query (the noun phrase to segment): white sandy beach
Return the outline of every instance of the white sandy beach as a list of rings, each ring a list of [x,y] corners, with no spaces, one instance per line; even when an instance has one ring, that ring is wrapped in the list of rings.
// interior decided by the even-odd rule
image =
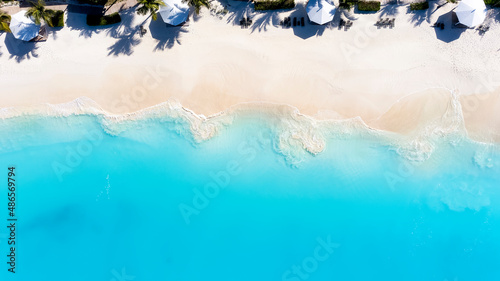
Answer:
[[[491,26],[487,33],[480,35],[477,30],[450,28],[450,21],[444,31],[430,27],[443,15],[448,16],[456,4],[449,3],[436,10],[439,2],[432,2],[428,12],[410,13],[407,5],[388,5],[376,14],[351,13],[342,15],[345,20],[348,16],[354,23],[349,31],[340,30],[336,26],[341,15],[338,11],[333,26],[318,26],[307,23],[305,27],[282,28],[278,21],[288,15],[306,17],[305,2],[299,2],[293,11],[256,13],[249,3],[229,0],[228,14],[220,19],[205,9],[200,16],[192,16],[188,26],[167,28],[160,18],[152,23],[144,17],[137,16],[132,9],[121,11],[123,22],[119,25],[99,29],[86,26],[84,15],[69,12],[64,29],[52,30],[46,43],[21,43],[5,33],[0,35],[0,108],[65,103],[83,96],[89,97],[110,113],[119,114],[136,111],[169,100],[175,100],[196,113],[208,116],[221,112],[236,104],[251,102],[267,102],[295,106],[303,113],[322,119],[342,119],[360,116],[366,124],[374,128],[408,134],[442,118],[452,99],[452,91],[459,96],[467,130],[473,138],[483,141],[500,142],[500,16],[498,10],[490,10],[486,23]],[[382,16],[396,18],[396,27],[379,29],[374,24]],[[246,10],[253,18],[253,26],[243,30],[237,23]],[[143,37],[139,36],[138,27],[144,20],[148,33]]]

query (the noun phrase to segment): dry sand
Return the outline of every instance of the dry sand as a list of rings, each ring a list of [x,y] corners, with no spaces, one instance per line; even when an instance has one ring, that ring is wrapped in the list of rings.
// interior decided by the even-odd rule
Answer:
[[[436,10],[438,2],[432,2],[428,12],[408,13],[408,5],[387,5],[377,14],[337,14],[333,22],[349,17],[355,22],[349,31],[339,30],[336,25],[281,28],[278,21],[288,15],[306,17],[304,2],[299,2],[294,11],[255,13],[246,2],[228,1],[228,14],[220,19],[205,9],[200,16],[191,16],[189,26],[166,28],[159,17],[157,22],[135,15],[132,9],[122,11],[122,25],[99,29],[87,27],[82,14],[67,14],[67,26],[60,30],[52,30],[48,41],[36,44],[19,42],[10,35],[0,34],[0,107],[29,106],[44,103],[65,103],[83,96],[89,97],[110,113],[132,112],[155,105],[167,100],[176,100],[196,113],[208,116],[221,112],[236,104],[251,102],[267,102],[295,106],[303,113],[322,119],[342,119],[360,116],[370,127],[406,134],[411,133],[442,117],[452,98],[451,90],[458,96],[463,108],[466,127],[472,137],[482,141],[500,141],[500,28],[498,11],[491,10],[487,20],[490,30],[482,36],[474,29],[453,29],[449,26],[443,31],[430,27],[440,16],[448,17],[456,4],[448,4]],[[396,27],[379,29],[374,24],[383,13],[383,17],[396,17]],[[253,18],[254,25],[247,29],[241,29],[237,22],[247,11]],[[143,37],[139,37],[138,26],[143,23],[149,32]]]

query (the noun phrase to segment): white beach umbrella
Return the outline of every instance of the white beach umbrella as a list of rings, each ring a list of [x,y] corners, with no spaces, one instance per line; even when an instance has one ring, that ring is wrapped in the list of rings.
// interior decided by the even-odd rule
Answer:
[[[482,23],[485,19],[487,11],[483,0],[462,0],[455,10],[455,12],[457,15],[459,22],[469,27],[473,27]]]
[[[189,13],[189,6],[180,0],[163,0],[166,6],[162,6],[159,11],[160,14],[165,23],[176,26],[186,21],[188,17]]]
[[[29,41],[39,35],[40,25],[35,24],[33,20],[25,16],[26,11],[21,11],[11,16],[11,21],[9,27],[13,34],[15,38],[25,41]]]
[[[321,25],[331,21],[333,18],[335,13],[336,7],[330,3],[325,0],[310,0],[307,5],[306,9],[308,16],[311,21]]]

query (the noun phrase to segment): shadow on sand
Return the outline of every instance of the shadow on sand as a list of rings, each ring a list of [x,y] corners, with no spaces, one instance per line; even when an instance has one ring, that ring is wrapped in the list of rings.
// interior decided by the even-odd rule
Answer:
[[[185,27],[181,26],[168,26],[162,19],[160,15],[156,21],[151,20],[150,22],[149,29],[153,38],[157,40],[157,43],[154,49],[155,51],[169,49],[173,47],[176,43],[180,45],[181,43],[180,39],[183,33],[187,33],[189,31]]]
[[[112,46],[108,47],[108,55],[112,55],[116,56],[121,55],[125,55],[130,56],[133,52],[133,48],[142,42],[140,38],[140,25],[134,25],[134,19],[136,15],[135,9],[131,8],[132,9],[123,10],[120,14],[122,21],[117,25],[112,26],[106,30],[106,34],[111,37],[118,39]]]
[[[51,41],[52,40],[57,40],[58,38],[58,34],[56,33],[64,28],[62,27],[52,27],[46,26],[46,28],[47,34]]]
[[[389,3],[385,5],[382,6],[380,10],[380,18],[386,16],[393,16],[393,17],[398,15],[400,5],[399,5],[394,2],[393,3]]]
[[[86,15],[84,14],[67,12],[66,26],[71,30],[79,31],[79,36],[81,36],[87,38],[91,38],[93,34],[97,34],[101,32],[102,30],[106,28],[107,27],[92,27],[87,25],[86,22]]]
[[[290,15],[290,19],[291,17],[292,21],[295,16],[299,21],[304,16],[305,26],[301,26],[299,25],[290,27],[293,29],[294,35],[305,40],[311,37],[316,36],[321,36],[326,29],[332,28],[333,24],[331,22],[324,25],[319,25],[314,23],[309,20],[306,10],[306,6],[303,2],[296,5],[294,11]],[[335,15],[334,20],[335,22]]]
[[[127,34],[121,35],[115,43],[109,47],[108,48],[108,55],[118,56],[121,55],[125,55],[130,56],[133,52],[133,48],[139,44],[140,44],[142,40],[138,37],[139,32],[139,28],[135,29],[137,30],[131,32]]]
[[[228,11],[227,23],[229,23],[235,25],[240,25],[240,20],[244,17],[252,17],[252,15],[254,11],[253,5],[251,2],[239,1],[232,1],[228,0],[230,1],[226,1],[226,7]]]
[[[256,31],[260,32],[263,31],[267,31],[267,27],[269,26],[273,26],[275,27],[279,26],[280,19],[279,14],[279,12],[275,11],[269,11],[261,13],[256,13],[256,16],[253,17],[253,22],[251,26],[251,31],[252,33]]]
[[[443,30],[439,28],[435,27],[434,26],[435,30],[437,39],[442,41],[446,43],[449,43],[459,39],[459,38],[463,32],[467,30],[467,28],[462,28],[458,27],[453,24],[453,11],[451,11],[438,17],[437,22],[440,22],[445,24],[445,28]]]
[[[117,39],[117,40],[112,46],[108,47],[108,55],[112,55],[116,56],[121,55],[131,55],[133,52],[133,48],[138,45],[141,41],[139,37],[139,25],[134,25],[135,11],[134,9],[120,11],[121,23],[105,26],[95,27],[86,25],[86,15],[79,13],[68,13],[66,24],[69,29],[79,31],[81,37],[90,38],[95,34],[103,32],[108,36]]]
[[[26,42],[16,39],[11,33],[7,33],[5,37],[5,44],[7,51],[11,54],[9,58],[14,59],[19,63],[25,60],[38,57],[36,51],[38,48],[37,43],[31,42]]]
[[[444,1],[445,2],[437,2],[431,1],[433,2],[429,2],[429,8],[426,10],[417,11],[413,11],[411,10],[409,5],[407,5],[407,14],[413,14],[410,19],[410,22],[414,24],[414,26],[419,26],[423,23],[425,22],[430,23],[430,19],[433,14],[438,11],[441,7],[445,6],[448,2]]]

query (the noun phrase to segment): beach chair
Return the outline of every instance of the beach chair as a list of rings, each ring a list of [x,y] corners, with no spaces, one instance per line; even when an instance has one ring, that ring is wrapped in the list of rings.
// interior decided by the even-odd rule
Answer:
[[[34,38],[29,41],[31,42],[43,42],[47,41],[48,36],[45,24],[44,27],[43,25],[39,30],[39,34]]]
[[[345,26],[346,31],[349,30],[353,23],[352,21],[348,20]]]

